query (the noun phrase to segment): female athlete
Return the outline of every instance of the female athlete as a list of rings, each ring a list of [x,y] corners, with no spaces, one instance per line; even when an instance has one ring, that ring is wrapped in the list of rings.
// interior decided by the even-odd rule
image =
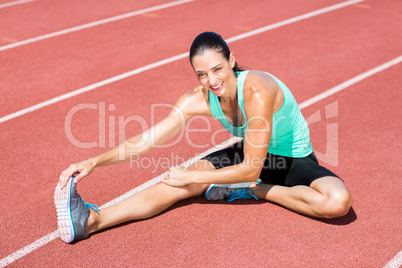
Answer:
[[[212,32],[204,32],[195,38],[190,49],[190,62],[199,81],[200,85],[181,96],[168,116],[145,132],[128,140],[112,150],[93,158],[72,165],[61,174],[55,192],[55,203],[58,215],[58,229],[61,239],[67,243],[86,238],[92,233],[124,222],[149,218],[162,212],[180,200],[205,194],[208,200],[253,198],[271,201],[302,214],[316,217],[331,218],[342,216],[348,212],[352,204],[352,198],[343,181],[336,175],[319,164],[314,154],[310,141],[308,125],[302,115],[294,98],[286,85],[270,74],[258,71],[243,71],[238,68],[234,55],[220,35]],[[194,115],[212,116],[218,119],[229,132],[236,136],[243,137],[242,141],[226,149],[210,154],[187,168],[181,167],[172,167],[160,184],[152,186],[114,205],[101,210],[95,206],[84,202],[76,190],[76,184],[91,173],[94,168],[130,160],[130,156],[134,155],[140,157],[166,142],[180,132],[188,121]]]

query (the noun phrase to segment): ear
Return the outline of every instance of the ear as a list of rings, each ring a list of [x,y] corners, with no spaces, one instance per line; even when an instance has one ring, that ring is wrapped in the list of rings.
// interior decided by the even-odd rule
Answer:
[[[231,70],[233,68],[234,68],[236,62],[234,53],[232,52],[231,51],[229,61]]]

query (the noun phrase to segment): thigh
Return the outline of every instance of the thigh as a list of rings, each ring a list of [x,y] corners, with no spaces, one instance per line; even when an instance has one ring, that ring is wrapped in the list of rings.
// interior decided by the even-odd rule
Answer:
[[[325,177],[332,177],[337,178],[341,181],[337,175],[328,169],[320,165],[317,160],[314,153],[313,153],[307,157],[303,158],[296,158],[293,162],[287,175],[285,184],[290,186],[297,185],[303,185],[310,186],[312,182],[318,179]]]
[[[241,163],[244,159],[243,146],[243,142],[239,142],[229,147],[215,152],[208,155],[203,158],[202,159],[202,160],[206,160],[212,164],[215,168],[215,169],[219,169],[225,167],[235,165]]]
[[[180,188],[186,192],[187,197],[190,197],[202,195],[205,191],[209,188],[210,184],[190,184],[183,187],[172,187],[175,188]],[[213,164],[207,160],[205,159],[201,159],[189,166],[187,169],[192,170],[197,170],[201,171],[214,170],[215,168]]]
[[[336,194],[350,194],[349,191],[344,183],[339,177],[328,176],[326,177],[322,177],[315,180],[311,183],[310,187],[316,190],[322,194],[326,196],[330,196]]]
[[[334,177],[339,178],[336,174],[319,164],[313,152],[309,156],[301,158],[293,158],[267,154],[267,160],[269,163],[266,168],[263,169],[261,176],[262,181],[264,182],[277,184],[285,186],[290,186],[303,185],[310,186],[312,182],[320,178],[327,177]]]
[[[286,179],[293,162],[293,158],[276,155],[268,153],[266,158],[260,175],[260,179],[265,183],[269,184],[286,185]]]
[[[171,186],[162,182],[145,189],[136,195],[143,195],[149,198],[159,199],[173,203],[177,202],[177,201],[191,197],[199,196],[203,194],[207,190],[210,185],[208,184],[200,184],[194,183],[179,187],[175,186]],[[190,165],[187,169],[192,170],[211,170],[215,169],[211,163],[206,160],[200,160]]]

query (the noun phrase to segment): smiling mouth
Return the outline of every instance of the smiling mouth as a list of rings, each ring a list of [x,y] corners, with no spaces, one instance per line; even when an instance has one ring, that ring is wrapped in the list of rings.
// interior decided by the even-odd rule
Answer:
[[[217,91],[221,89],[223,85],[223,82],[222,82],[217,86],[216,87],[210,86],[210,87],[212,90]]]

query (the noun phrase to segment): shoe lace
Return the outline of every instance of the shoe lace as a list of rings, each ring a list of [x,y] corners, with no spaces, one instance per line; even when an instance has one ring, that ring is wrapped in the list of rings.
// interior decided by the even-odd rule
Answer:
[[[255,198],[258,202],[258,199],[255,195],[255,193],[253,189],[247,188],[243,188],[230,192],[227,202],[230,202],[239,199]],[[251,191],[251,193],[248,192]]]
[[[93,204],[90,204],[85,202],[85,205],[89,211],[89,208],[93,209],[98,215],[100,215],[98,211],[98,209],[99,209],[97,205]]]

